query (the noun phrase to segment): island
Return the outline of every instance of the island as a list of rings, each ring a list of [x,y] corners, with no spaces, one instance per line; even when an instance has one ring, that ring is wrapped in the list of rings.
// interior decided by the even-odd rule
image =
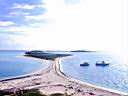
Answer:
[[[57,58],[61,57],[72,56],[72,54],[65,54],[53,53],[41,51],[27,51],[29,52],[25,52],[25,56],[36,57],[37,58],[49,60],[55,60]]]
[[[73,50],[71,51],[69,52],[94,52],[94,51],[82,50]]]

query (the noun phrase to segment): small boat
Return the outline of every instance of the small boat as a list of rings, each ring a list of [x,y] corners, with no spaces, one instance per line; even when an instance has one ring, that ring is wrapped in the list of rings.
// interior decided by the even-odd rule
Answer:
[[[89,66],[89,63],[88,62],[84,62],[79,65],[81,66]]]
[[[98,66],[106,66],[110,64],[111,63],[105,63],[104,59],[103,61],[97,61],[96,64]]]

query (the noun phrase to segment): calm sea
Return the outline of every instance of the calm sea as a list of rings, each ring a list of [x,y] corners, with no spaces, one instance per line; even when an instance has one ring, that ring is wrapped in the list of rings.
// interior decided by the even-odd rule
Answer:
[[[128,93],[128,64],[124,64],[120,62],[120,60],[114,56],[111,55],[104,52],[71,52],[74,56],[70,58],[66,58],[61,60],[61,68],[64,72],[72,77],[82,81],[86,82],[103,87],[108,88],[119,91]],[[22,75],[30,73],[37,70],[46,64],[48,63],[46,62],[34,59],[28,58],[22,58],[18,56],[23,55],[25,51],[0,51],[0,79],[3,78],[9,77]],[[110,64],[109,66],[97,66],[95,65],[96,61],[100,61],[98,60],[104,60],[111,63]],[[83,67],[79,64],[84,61],[86,61],[91,65]],[[69,52],[52,52],[55,53],[71,53]]]
[[[0,51],[0,79],[3,78],[7,78],[9,77],[22,75],[30,73],[35,71],[39,69],[44,65],[48,63],[45,62],[40,60],[28,58],[19,57],[22,55],[24,55],[25,51],[13,51],[15,50],[11,51],[7,51],[7,50],[5,51]]]
[[[128,93],[128,64],[124,64],[119,61],[118,58],[115,57],[109,54],[102,52],[80,52],[78,53],[74,52],[74,57],[70,58],[62,59],[61,62],[61,67],[64,72],[72,77],[80,80],[86,82],[103,87],[110,88],[110,89],[119,91]],[[104,60],[111,63],[110,64],[109,66],[97,66],[95,65],[96,61],[100,61],[98,60]],[[79,64],[84,61],[86,61],[91,65],[83,67]]]

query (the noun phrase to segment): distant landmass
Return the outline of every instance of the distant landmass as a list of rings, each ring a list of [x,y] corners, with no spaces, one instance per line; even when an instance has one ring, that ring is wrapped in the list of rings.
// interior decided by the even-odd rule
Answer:
[[[71,51],[69,52],[94,52],[94,51],[82,50],[73,50]]]
[[[71,56],[73,54],[65,54],[53,53],[41,51],[37,50],[32,50],[34,51],[29,51],[25,52],[25,55],[28,56],[34,57],[42,59],[53,60],[59,57]]]

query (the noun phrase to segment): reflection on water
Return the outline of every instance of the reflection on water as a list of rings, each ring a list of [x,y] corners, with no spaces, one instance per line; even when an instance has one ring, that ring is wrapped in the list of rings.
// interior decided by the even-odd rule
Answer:
[[[76,52],[72,53],[75,55],[74,57],[66,59],[61,60],[61,67],[64,72],[69,75],[77,79],[87,82],[104,87],[110,88],[116,90],[124,92],[128,92],[128,65],[120,62],[115,59],[109,54],[107,54],[103,52],[94,52],[78,53],[74,53]],[[100,61],[98,60],[104,60],[111,63],[109,64],[111,65],[107,66],[103,67],[104,66],[97,66],[95,65],[96,61]],[[80,63],[84,61],[86,61],[91,65],[84,67],[82,67],[81,68]]]

